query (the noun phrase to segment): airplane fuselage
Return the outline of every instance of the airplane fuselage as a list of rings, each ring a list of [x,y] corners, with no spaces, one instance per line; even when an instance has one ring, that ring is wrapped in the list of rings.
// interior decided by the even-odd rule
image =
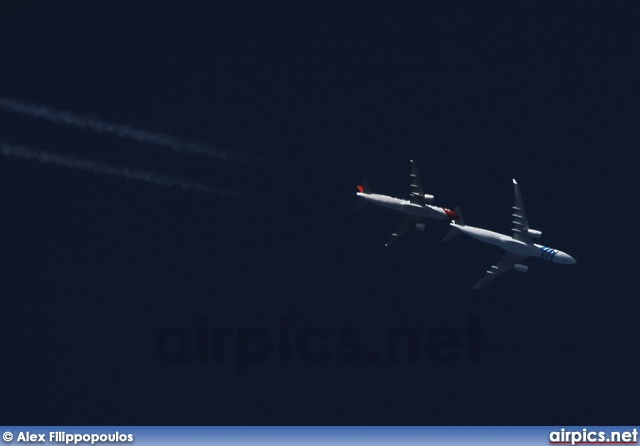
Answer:
[[[421,218],[427,218],[446,219],[450,218],[443,208],[438,207],[426,204],[422,205],[410,203],[410,201],[384,195],[376,194],[359,193],[356,195],[368,202],[387,208],[395,210],[410,215]]]
[[[539,257],[554,263],[565,264],[576,264],[575,259],[569,255],[561,251],[537,244],[530,244],[517,240],[510,236],[484,229],[466,225],[464,226],[456,226],[458,230],[470,236],[486,243],[497,246],[508,252],[524,256]]]

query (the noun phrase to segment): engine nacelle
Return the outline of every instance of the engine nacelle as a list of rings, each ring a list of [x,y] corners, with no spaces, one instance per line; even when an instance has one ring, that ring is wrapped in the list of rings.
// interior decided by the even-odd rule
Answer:
[[[528,266],[523,264],[514,264],[514,269],[520,272],[526,273],[528,270]]]
[[[528,229],[528,234],[535,238],[540,238],[542,233],[541,232],[541,231],[533,229]]]
[[[415,229],[419,230],[420,231],[424,231],[425,229],[425,224],[423,223],[418,223],[415,225]]]
[[[424,194],[424,197],[425,201],[429,202],[433,202],[435,197],[432,195],[428,194]]]

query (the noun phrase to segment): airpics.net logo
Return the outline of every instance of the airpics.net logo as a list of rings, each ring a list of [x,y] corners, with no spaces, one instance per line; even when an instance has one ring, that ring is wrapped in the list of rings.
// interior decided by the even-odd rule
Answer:
[[[433,363],[446,364],[464,360],[474,364],[480,362],[480,342],[485,333],[477,317],[469,317],[467,324],[457,329],[443,326],[435,327],[425,332],[408,326],[385,328],[377,333],[379,342],[371,341],[376,336],[366,336],[363,330],[350,326],[332,330],[319,326],[295,328],[290,315],[280,315],[277,327],[245,327],[213,326],[208,316],[202,315],[196,319],[196,326],[188,327],[171,326],[160,329],[155,338],[155,352],[159,359],[168,364],[185,364],[189,363],[212,364],[221,368],[227,363],[234,363],[236,372],[241,375],[247,374],[249,370],[270,360],[283,364],[298,362],[309,364],[320,364],[333,361],[341,364],[417,363],[424,358]]]
[[[636,428],[626,431],[603,431],[589,430],[586,428],[574,431],[563,428],[558,431],[552,431],[549,435],[549,444],[556,445],[583,445],[590,444],[594,445],[598,444],[605,445],[621,445],[623,444],[634,445],[638,443],[638,433]]]

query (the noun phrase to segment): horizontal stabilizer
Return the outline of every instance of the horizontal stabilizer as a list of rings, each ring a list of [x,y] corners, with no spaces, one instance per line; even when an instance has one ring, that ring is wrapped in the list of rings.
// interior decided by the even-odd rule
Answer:
[[[358,210],[364,207],[367,203],[366,199],[360,198],[357,202],[354,209],[357,210]]]
[[[445,242],[449,241],[450,240],[460,233],[460,232],[456,226],[456,225],[452,223],[450,231],[446,234],[442,241]]]

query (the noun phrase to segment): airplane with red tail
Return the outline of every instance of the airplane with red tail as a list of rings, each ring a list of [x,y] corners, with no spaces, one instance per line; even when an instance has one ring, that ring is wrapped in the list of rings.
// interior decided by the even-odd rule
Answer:
[[[416,165],[411,159],[412,171],[410,175],[411,179],[411,191],[409,200],[401,199],[389,196],[372,193],[366,179],[363,179],[363,184],[357,186],[358,191],[357,196],[361,199],[356,208],[360,208],[367,203],[372,203],[390,209],[396,210],[406,214],[406,218],[399,227],[392,235],[386,245],[389,246],[393,244],[401,237],[413,228],[424,231],[425,227],[424,223],[419,223],[422,218],[448,219],[451,221],[457,220],[458,216],[455,212],[447,208],[434,206],[428,203],[433,202],[435,196],[428,194],[424,194]]]

